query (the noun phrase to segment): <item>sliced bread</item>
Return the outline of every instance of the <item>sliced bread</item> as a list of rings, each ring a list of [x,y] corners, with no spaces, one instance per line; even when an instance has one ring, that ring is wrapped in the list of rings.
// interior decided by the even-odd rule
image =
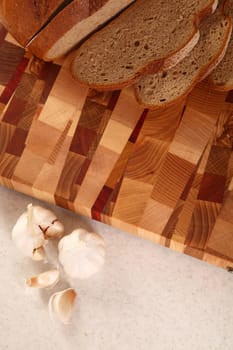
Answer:
[[[44,30],[40,32],[28,46],[29,50],[39,57],[47,61],[52,60],[61,56],[62,56],[68,52],[82,40],[105,23],[115,16],[135,0],[85,0],[87,1],[79,0],[74,0],[48,24]]]
[[[0,15],[1,21],[6,28],[21,45],[25,47],[28,42],[45,24],[54,13],[63,3],[67,3],[67,0],[25,0],[0,0]]]
[[[201,23],[200,28],[200,39],[198,43],[185,59],[171,69],[154,75],[147,75],[141,78],[135,86],[136,97],[139,103],[149,108],[157,108],[167,106],[178,101],[178,99],[186,96],[198,82],[211,72],[222,59],[225,53],[231,34],[232,27],[231,18],[224,15],[220,9],[216,13],[210,16]]]
[[[228,91],[233,89],[233,32],[231,36],[231,37],[226,54],[221,62],[217,67],[212,73],[210,76],[210,80],[211,82],[215,87],[215,88],[219,90]],[[228,0],[225,4],[224,10],[232,19],[233,21],[233,0]]]
[[[89,86],[102,89],[117,89],[131,84],[138,79],[144,73],[155,72],[172,67],[187,55],[196,44],[199,38],[199,33],[197,27],[201,19],[215,10],[217,2],[214,0],[171,0],[137,0],[136,2],[105,27],[90,38],[77,50],[76,55],[71,67],[73,76],[82,83]]]

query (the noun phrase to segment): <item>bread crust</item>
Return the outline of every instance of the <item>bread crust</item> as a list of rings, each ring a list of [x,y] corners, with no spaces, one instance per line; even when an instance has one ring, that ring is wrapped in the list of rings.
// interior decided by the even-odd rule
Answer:
[[[75,0],[64,8],[49,24],[32,42],[29,46],[29,50],[35,55],[40,58],[47,61],[49,59],[46,55],[47,52],[56,41],[75,25],[79,22],[85,19],[101,8],[108,0]]]
[[[146,74],[155,73],[172,67],[185,57],[192,49],[196,45],[199,35],[198,25],[205,17],[211,14],[215,11],[218,0],[209,0],[209,2],[205,8],[198,14],[194,15],[193,26],[193,30],[187,42],[177,49],[174,52],[163,59],[159,60],[153,61],[142,67],[137,70],[132,78],[124,82],[117,84],[110,84],[106,85],[91,83],[82,80],[75,75],[74,68],[74,63],[75,57],[71,65],[71,71],[73,78],[77,80],[82,84],[91,88],[103,90],[118,90],[133,84],[143,75]],[[130,5],[130,7],[124,11],[123,15],[130,12],[134,11],[134,7],[137,6],[137,3]],[[88,41],[94,41],[96,35],[101,35],[97,31]],[[112,21],[116,21],[116,19]]]
[[[198,83],[206,78],[209,74],[220,62],[224,56],[228,46],[231,37],[232,31],[232,21],[231,17],[227,16],[226,17],[230,24],[224,41],[222,44],[221,48],[216,56],[214,61],[213,61],[207,66],[203,67],[193,82],[187,89],[184,93],[177,98],[162,105],[152,105],[143,103],[139,98],[136,92],[136,90],[134,87],[134,91],[135,97],[138,103],[145,108],[151,109],[155,110],[156,109],[166,108],[178,103],[179,103],[184,100]]]
[[[217,91],[225,92],[233,90],[233,81],[232,84],[222,83],[224,84],[218,84],[212,76],[211,74],[208,78],[208,80],[212,88]],[[223,8],[223,12],[227,13],[227,7],[230,6],[230,0],[225,0],[222,7]],[[233,42],[233,33],[231,34],[232,36],[230,40],[232,40]],[[233,57],[232,58],[233,60]]]
[[[15,39],[24,47],[25,47],[27,43],[33,36],[44,24],[55,11],[58,7],[64,0],[23,0],[0,0],[0,14],[1,20],[3,24]]]
[[[49,61],[60,57],[61,55],[50,57],[49,55],[49,51],[59,40],[59,39],[80,22],[86,19],[95,13],[99,10],[106,4],[110,1],[108,0],[75,0],[71,3],[59,13],[39,35],[33,41],[28,48],[33,54],[42,59],[46,61]],[[127,6],[135,0],[129,0],[127,5],[127,0],[125,6]]]

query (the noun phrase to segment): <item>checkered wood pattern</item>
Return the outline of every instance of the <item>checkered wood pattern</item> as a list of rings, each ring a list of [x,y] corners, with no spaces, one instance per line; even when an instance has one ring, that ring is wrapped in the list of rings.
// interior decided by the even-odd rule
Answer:
[[[2,27],[0,27],[0,184],[66,208],[201,259],[225,268],[233,266],[233,93],[211,91],[207,80],[198,85],[184,102],[162,110],[144,110],[136,103],[132,89],[128,88],[121,91],[102,92],[85,88],[73,80],[69,72],[69,67],[72,55],[62,61],[46,63],[35,59],[18,46]]]

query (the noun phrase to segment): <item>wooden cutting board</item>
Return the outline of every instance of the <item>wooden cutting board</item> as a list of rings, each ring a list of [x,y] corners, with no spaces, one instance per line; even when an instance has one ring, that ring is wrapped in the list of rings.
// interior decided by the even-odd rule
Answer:
[[[206,81],[197,86],[186,100],[172,107],[156,111],[143,110],[136,102],[131,88],[112,92],[102,92],[85,88],[73,80],[69,72],[70,56],[65,60],[53,63],[45,63],[34,59],[14,42],[2,26],[0,29],[0,184],[85,215],[198,258],[225,268],[233,268],[233,155],[232,151],[233,139],[233,92],[227,93],[213,91]]]

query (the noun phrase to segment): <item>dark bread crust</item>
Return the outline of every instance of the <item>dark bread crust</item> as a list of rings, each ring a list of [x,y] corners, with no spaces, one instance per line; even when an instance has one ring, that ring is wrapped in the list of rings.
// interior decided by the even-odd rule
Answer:
[[[90,1],[85,1],[85,3],[89,4],[89,15],[92,15],[93,14],[103,6],[104,6],[106,2],[107,3],[108,0],[88,0]]]
[[[0,0],[0,14],[1,20],[3,24],[15,39],[24,47],[25,47],[27,43],[33,36],[45,23],[49,18],[55,11],[64,0],[33,0]]]
[[[199,24],[204,18],[213,13],[216,8],[217,4],[217,0],[210,0],[206,7],[195,16],[193,22],[193,30],[189,38],[186,43],[181,46],[173,51],[173,53],[162,59],[150,62],[144,66],[135,71],[134,76],[126,81],[118,83],[110,84],[110,83],[102,85],[102,84],[89,83],[88,81],[82,79],[75,74],[75,57],[71,65],[71,70],[72,76],[82,84],[91,88],[103,90],[115,90],[124,88],[137,82],[140,77],[145,74],[155,73],[160,71],[164,69],[169,69],[169,65],[174,66],[179,61],[177,57],[180,57],[179,52],[183,52],[183,58],[190,52],[197,42],[199,34],[198,27]],[[117,18],[113,20],[110,24],[118,20],[122,17],[127,16],[127,14],[134,11],[135,6],[137,6],[137,1],[127,9]],[[93,35],[88,40],[89,43],[93,41],[94,42],[96,36],[101,35],[101,31],[108,30],[108,25],[101,30]],[[77,53],[80,52],[78,48]],[[187,48],[187,54],[185,52]]]
[[[225,92],[233,90],[233,82],[232,84],[226,83],[220,84],[216,82],[211,73],[208,77],[208,80],[212,88],[216,90],[216,91],[220,91]],[[228,9],[229,9],[231,5],[230,4],[230,0],[226,0],[223,2],[222,9],[223,7],[223,12],[228,13]],[[233,32],[231,33],[232,37],[233,37]],[[233,42],[233,38],[231,38],[232,43]],[[232,58],[233,60],[233,57]]]
[[[49,24],[32,42],[29,47],[29,50],[36,56],[45,60],[47,60],[46,55],[47,51],[52,47],[54,43],[79,22],[89,17],[103,6],[109,1],[107,0],[75,0],[64,8]]]

